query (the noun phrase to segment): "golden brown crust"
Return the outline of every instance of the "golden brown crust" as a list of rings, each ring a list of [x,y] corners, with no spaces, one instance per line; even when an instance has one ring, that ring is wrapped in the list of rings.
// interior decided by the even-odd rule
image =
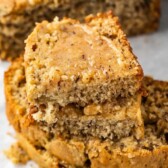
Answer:
[[[26,113],[25,112],[24,108],[19,105],[17,101],[12,95],[13,89],[12,90],[12,85],[10,84],[10,80],[12,80],[12,77],[14,73],[18,68],[18,64],[22,64],[21,63],[23,60],[23,58],[21,57],[17,59],[8,70],[9,71],[5,72],[4,77],[5,93],[6,97],[6,114],[10,123],[12,124],[17,131],[20,131],[20,119],[22,119],[22,114]],[[14,110],[11,109],[16,109]]]

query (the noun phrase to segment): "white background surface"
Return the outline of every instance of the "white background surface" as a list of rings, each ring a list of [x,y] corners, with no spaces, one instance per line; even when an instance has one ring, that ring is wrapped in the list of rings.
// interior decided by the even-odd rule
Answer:
[[[168,80],[168,0],[162,0],[162,10],[161,25],[159,31],[151,34],[135,37],[130,38],[131,45],[135,54],[138,58],[144,70],[145,75],[146,74],[151,75],[157,79],[166,80]],[[14,132],[11,127],[10,127],[5,115],[5,103],[3,87],[3,74],[4,72],[7,68],[9,64],[5,62],[0,62],[0,168],[30,168],[35,167],[30,161],[27,166],[23,165],[14,165],[7,159],[3,153],[3,150],[8,149],[8,148],[11,144],[11,143],[15,141],[9,133],[14,135]]]

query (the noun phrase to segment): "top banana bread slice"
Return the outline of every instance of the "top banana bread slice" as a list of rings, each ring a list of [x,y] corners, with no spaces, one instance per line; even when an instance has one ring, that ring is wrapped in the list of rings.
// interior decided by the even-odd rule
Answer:
[[[36,26],[33,32],[31,33],[26,41],[26,47],[24,56],[26,73],[27,96],[29,102],[55,101],[62,106],[73,103],[83,106],[94,103],[99,104],[97,103],[111,102],[121,97],[127,98],[132,96],[139,92],[143,75],[142,69],[133,53],[129,43],[126,38],[125,35],[121,29],[117,18],[113,16],[111,12],[103,14],[99,14],[96,16],[90,16],[86,18],[86,23],[84,24],[72,19],[64,19],[58,22],[57,18],[51,23],[44,21]]]

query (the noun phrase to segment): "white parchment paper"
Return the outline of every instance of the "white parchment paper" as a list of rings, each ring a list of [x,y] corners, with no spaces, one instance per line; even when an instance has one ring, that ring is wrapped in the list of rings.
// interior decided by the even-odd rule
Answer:
[[[159,31],[151,34],[145,35],[129,38],[130,42],[134,52],[142,66],[145,74],[150,75],[158,79],[164,80],[168,80],[168,0],[162,0],[162,10],[161,25]],[[5,114],[5,102],[3,86],[3,77],[4,71],[8,68],[9,64],[9,63],[4,62],[0,62],[0,168],[33,168],[38,167],[32,162],[30,162],[26,165],[15,165],[10,162],[3,153],[3,149],[4,150],[8,149],[11,144],[15,141],[14,136],[14,132],[7,120]]]

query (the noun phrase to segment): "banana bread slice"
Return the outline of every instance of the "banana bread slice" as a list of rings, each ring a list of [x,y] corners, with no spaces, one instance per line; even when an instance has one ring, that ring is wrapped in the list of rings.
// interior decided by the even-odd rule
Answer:
[[[67,106],[64,108],[59,108],[59,111],[50,111],[52,107],[48,107],[42,110],[42,112],[40,108],[37,112],[33,111],[32,117],[40,126],[40,127],[46,131],[51,132],[58,136],[61,136],[65,138],[88,139],[88,138],[97,137],[101,139],[105,139],[116,140],[123,138],[121,137],[126,137],[132,134],[139,138],[143,137],[143,125],[140,106],[141,98],[136,98],[139,100],[132,100],[123,107],[118,110],[111,111],[104,114],[92,115],[87,115],[83,114],[83,109],[72,106]],[[91,112],[95,112],[94,108]],[[99,106],[100,109],[103,106]],[[107,106],[111,108],[113,107]],[[33,109],[34,111],[34,106]]]
[[[39,104],[44,102],[55,101],[61,106],[65,106],[69,104],[76,104],[83,107],[92,104],[98,104],[116,101],[116,100],[120,101],[120,98],[128,98],[140,93],[143,75],[142,69],[133,53],[129,43],[126,38],[125,35],[121,29],[117,18],[113,16],[111,12],[103,14],[99,14],[96,16],[90,16],[86,18],[86,23],[82,24],[75,20],[69,19],[68,18],[58,21],[56,17],[52,23],[45,21],[37,25],[33,32],[31,33],[26,41],[26,47],[24,57],[25,62],[27,97],[29,102]]]
[[[149,77],[145,77],[143,83],[145,90],[146,88],[147,93],[147,97],[143,97],[142,101],[143,107],[149,113],[143,113],[143,117],[145,121],[145,123],[148,123],[157,124],[160,132],[165,131],[163,132],[168,133],[168,81],[164,81],[154,80],[153,78]]]
[[[25,74],[23,58],[21,57],[20,59],[16,60],[5,74],[5,84],[7,101],[12,102],[8,104],[13,104],[12,101],[18,101],[17,104],[24,105],[25,109],[20,111],[21,115],[23,111],[24,118],[23,123],[25,126],[25,123],[33,122],[39,125],[41,129],[42,129],[49,133],[52,133],[56,136],[61,136],[65,138],[88,139],[95,137],[102,139],[108,139],[112,141],[126,137],[130,135],[135,135],[138,139],[144,136],[143,123],[141,113],[140,105],[141,99],[141,95],[131,99],[127,102],[123,102],[120,107],[116,108],[113,107],[113,104],[106,104],[94,106],[92,105],[87,106],[84,108],[78,106],[72,105],[68,105],[64,107],[61,107],[56,104],[47,103],[45,104],[40,104],[38,107],[30,106],[27,100],[26,93],[26,86]],[[14,118],[11,114],[7,116],[14,122]],[[8,97],[13,97],[9,101]],[[18,123],[18,119],[16,119],[16,123]],[[19,126],[16,126],[18,130]],[[11,94],[12,96],[7,95]]]
[[[0,3],[0,59],[13,59],[19,55],[24,51],[24,45],[23,41],[27,38],[28,34],[32,31],[34,27],[36,22],[40,22],[44,20],[52,21],[55,16],[62,18],[64,16],[73,18],[81,20],[86,16],[90,14],[95,14],[99,12],[104,12],[110,10],[112,10],[119,18],[122,26],[127,35],[131,35],[149,32],[151,32],[157,29],[159,25],[160,11],[160,0],[104,0],[63,0],[59,1],[53,0],[33,0],[29,1],[23,0],[1,0]]]

